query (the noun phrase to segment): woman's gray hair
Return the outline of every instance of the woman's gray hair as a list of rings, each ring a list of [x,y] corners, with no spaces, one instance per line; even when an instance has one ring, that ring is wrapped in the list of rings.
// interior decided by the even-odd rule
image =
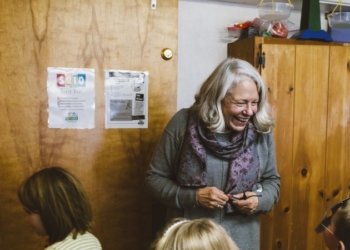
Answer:
[[[258,111],[253,117],[253,122],[258,132],[265,133],[270,133],[274,125],[274,120],[270,114],[270,110],[266,95],[266,87],[261,76],[255,68],[249,63],[243,60],[235,58],[228,58],[221,62],[217,67],[202,85],[199,91],[195,96],[195,103],[191,106],[191,110],[196,111],[199,117],[210,131],[215,132],[224,131],[226,126],[222,110],[222,102],[227,94],[232,91],[232,87],[241,82],[244,78],[249,77],[256,83],[259,96]]]

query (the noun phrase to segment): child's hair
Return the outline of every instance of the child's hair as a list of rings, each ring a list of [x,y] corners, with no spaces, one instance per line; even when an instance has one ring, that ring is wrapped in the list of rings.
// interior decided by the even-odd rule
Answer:
[[[201,219],[189,220],[178,218],[173,220],[172,220],[154,243],[152,247],[153,250],[204,250],[202,249],[211,250],[239,250],[235,243],[229,236],[223,227],[213,221],[213,220],[205,218]]]
[[[49,237],[49,244],[61,241],[67,237],[72,232],[74,240],[78,233],[82,234],[91,229],[93,224],[91,207],[88,198],[80,181],[73,175],[63,168],[55,166],[43,169],[35,173],[22,183],[18,191],[18,197],[24,208],[27,212],[39,214],[46,232]]]
[[[344,243],[345,249],[350,249],[350,240],[349,236],[350,228],[350,200],[347,200],[339,207],[333,216],[334,224],[335,228],[334,233],[335,236]]]

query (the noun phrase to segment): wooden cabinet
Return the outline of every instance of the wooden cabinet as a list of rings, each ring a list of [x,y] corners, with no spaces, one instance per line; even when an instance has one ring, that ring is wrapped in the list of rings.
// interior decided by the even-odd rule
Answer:
[[[274,130],[276,147],[278,169],[281,176],[281,196],[273,211],[262,217],[261,230],[261,250],[280,249],[296,250],[307,249],[327,249],[324,244],[322,234],[316,234],[314,229],[321,219],[327,207],[349,196],[350,182],[350,46],[343,44],[273,38],[253,37],[228,44],[228,56],[244,59],[255,65],[261,74],[268,88],[268,99],[276,118],[276,126]]]

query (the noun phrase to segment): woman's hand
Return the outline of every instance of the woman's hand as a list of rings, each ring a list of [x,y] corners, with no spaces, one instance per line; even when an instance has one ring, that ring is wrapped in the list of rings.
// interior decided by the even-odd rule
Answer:
[[[248,191],[243,193],[237,194],[231,197],[233,197],[232,203],[236,206],[239,211],[245,214],[249,215],[253,214],[258,206],[258,198],[256,194],[256,193]],[[235,199],[236,197],[236,201]]]
[[[215,187],[206,187],[204,188],[200,188],[198,189],[196,194],[197,202],[203,207],[210,209],[220,209],[224,207],[229,198],[228,197],[224,192]]]

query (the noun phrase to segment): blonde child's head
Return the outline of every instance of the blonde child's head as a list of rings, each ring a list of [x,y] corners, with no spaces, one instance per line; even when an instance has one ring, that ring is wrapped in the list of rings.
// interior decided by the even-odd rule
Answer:
[[[161,234],[155,243],[153,249],[156,250],[204,250],[202,249],[211,250],[238,250],[238,248],[234,242],[229,236],[223,227],[213,221],[213,220],[204,218],[204,219],[187,220],[179,218],[172,220],[169,224]]]

